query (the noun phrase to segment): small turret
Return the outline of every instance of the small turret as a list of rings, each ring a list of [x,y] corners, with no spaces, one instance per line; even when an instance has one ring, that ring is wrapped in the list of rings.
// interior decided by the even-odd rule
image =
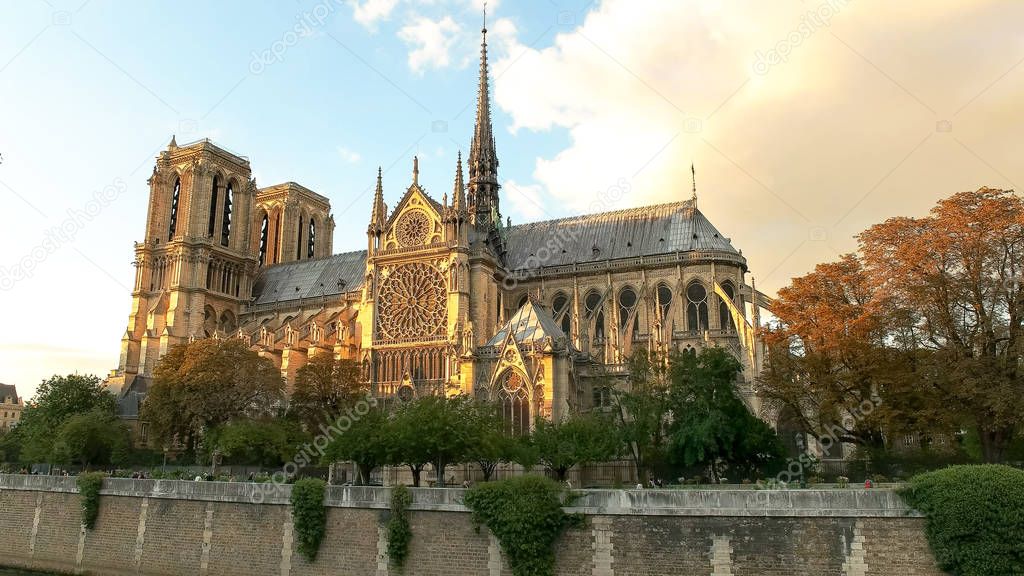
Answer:
[[[383,199],[382,170],[379,166],[371,216],[367,231],[368,241],[368,253],[373,253],[375,249],[379,246],[379,237],[383,230],[387,214],[387,209]]]

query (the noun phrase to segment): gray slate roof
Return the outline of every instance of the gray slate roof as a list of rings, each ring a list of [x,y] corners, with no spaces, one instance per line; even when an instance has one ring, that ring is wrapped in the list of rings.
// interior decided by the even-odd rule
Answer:
[[[257,275],[254,286],[255,305],[307,298],[336,295],[358,289],[362,284],[365,271],[366,251],[357,251],[338,254],[324,258],[279,264],[263,268]]]
[[[691,251],[718,251],[740,256],[740,252],[731,245],[730,239],[723,236],[697,208],[694,201],[685,201],[515,225],[504,231],[508,270],[516,270],[576,264],[642,256],[651,256]],[[367,252],[357,251],[338,254],[325,258],[286,263],[263,268],[258,274],[254,285],[255,305],[342,294],[362,287]]]
[[[507,229],[505,239],[508,269],[512,270],[585,263],[613,259],[655,255],[698,250],[712,250],[740,254],[731,244],[730,239],[723,236],[696,207],[692,200],[515,225]]]
[[[15,403],[17,403],[18,396],[17,391],[15,386],[13,385],[4,384],[0,383],[0,402],[2,402],[8,397],[12,398]]]

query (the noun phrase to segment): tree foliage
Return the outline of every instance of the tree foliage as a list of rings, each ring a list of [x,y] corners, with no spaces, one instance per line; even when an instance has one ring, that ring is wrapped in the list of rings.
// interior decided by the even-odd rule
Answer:
[[[97,376],[72,374],[65,376],[56,375],[41,383],[34,396],[23,410],[17,434],[21,442],[21,460],[41,462],[53,460],[55,445],[62,438],[59,433],[64,425],[74,417],[93,412],[113,417],[116,412],[116,401],[113,395],[106,391]],[[68,456],[68,452],[62,449],[61,456]]]
[[[471,449],[476,441],[475,401],[467,396],[458,395],[450,398],[442,396],[426,396],[414,399],[400,406],[396,411],[389,427],[389,462],[408,465],[413,472],[415,486],[419,486],[419,472],[427,462],[433,464],[439,485],[443,486],[445,481],[445,467],[449,464],[465,461],[471,454]]]
[[[412,502],[412,497],[410,492],[404,484],[399,484],[391,488],[390,515],[387,525],[388,539],[388,554],[392,562],[399,568],[403,567],[408,554],[409,544],[412,537],[412,531],[410,526],[408,509]]]
[[[90,411],[72,416],[57,430],[51,456],[54,462],[65,465],[77,464],[87,468],[96,465],[121,465],[127,462],[130,451],[130,433],[126,424],[105,408],[97,408]]]
[[[503,481],[483,483],[473,487],[466,493],[465,504],[471,510],[474,522],[485,525],[498,539],[515,576],[553,576],[555,563],[554,543],[566,528],[580,525],[583,517],[565,514],[562,501],[565,491],[563,486],[545,478],[534,476],[522,476]]]
[[[100,473],[88,473],[78,476],[76,482],[78,487],[81,500],[81,522],[84,527],[90,530],[94,528],[99,512],[99,499],[104,475]]]
[[[370,407],[366,413],[356,418],[352,418],[349,426],[333,437],[324,452],[323,463],[330,463],[344,461],[351,461],[355,463],[359,472],[358,482],[365,485],[369,482],[371,471],[388,462],[390,440],[388,416],[382,407]]]
[[[892,218],[859,234],[859,251],[835,263],[825,264],[781,290],[773,309],[781,324],[769,333],[770,364],[761,381],[764,394],[798,412],[808,433],[829,434],[869,447],[881,446],[884,438],[918,432],[926,441],[933,436],[950,437],[965,426],[977,432],[986,461],[1000,461],[1021,429],[1020,413],[1024,413],[1024,380],[1021,376],[1024,317],[1024,203],[1011,192],[984,188],[977,191],[959,193],[938,203],[926,218]]]
[[[931,549],[942,569],[961,576],[985,576],[997,574],[1024,574],[1024,471],[1000,465],[956,466],[915,476],[900,494],[910,506],[924,513],[927,517],[926,532]]]
[[[284,381],[279,371],[269,359],[262,358],[237,339],[204,339],[173,347],[158,363],[154,372],[154,379],[143,406],[142,418],[150,422],[153,435],[166,445],[178,440],[194,450],[203,432],[240,417],[257,418],[278,413],[284,401]]]
[[[556,474],[558,481],[564,481],[567,473],[574,466],[614,459],[618,455],[621,444],[613,422],[610,417],[598,412],[572,414],[560,421],[537,420],[532,437],[532,442],[536,450],[539,462],[551,469]]]
[[[316,558],[320,546],[326,532],[326,509],[324,503],[324,498],[326,483],[320,479],[309,478],[298,480],[292,487],[291,498],[293,525],[298,540],[297,549],[309,562],[313,562]]]
[[[226,464],[256,464],[266,467],[278,467],[296,454],[307,436],[298,428],[298,423],[284,419],[263,418],[258,420],[240,419],[223,424],[209,430],[203,439],[203,448],[207,456],[218,453]]]
[[[359,365],[355,361],[346,359],[334,359],[332,354],[318,354],[296,372],[294,390],[290,399],[290,408],[309,430],[315,430],[322,424],[332,422],[348,408],[365,395],[367,388],[361,381]]]
[[[628,449],[636,470],[637,478],[646,484],[652,465],[665,461],[667,444],[665,423],[670,414],[667,363],[657,356],[639,349],[627,359],[629,378],[628,387],[622,388],[615,387],[615,414],[621,439]]]
[[[745,475],[756,475],[762,468],[780,460],[783,455],[782,443],[767,424],[752,414],[736,392],[735,384],[741,373],[742,367],[730,353],[721,348],[705,348],[698,354],[675,354],[670,361],[671,382],[668,396],[672,417],[668,427],[670,457],[686,466],[703,465],[709,467],[713,481],[720,478],[723,466],[738,469]]]

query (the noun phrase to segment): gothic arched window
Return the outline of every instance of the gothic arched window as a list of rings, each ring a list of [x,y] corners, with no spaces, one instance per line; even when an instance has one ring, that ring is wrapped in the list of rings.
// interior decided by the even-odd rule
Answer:
[[[719,306],[720,328],[724,330],[735,330],[735,326],[732,317],[728,304],[724,301],[720,301]],[[729,280],[721,284],[722,289],[731,301],[734,301],[735,293],[733,285]]]
[[[225,193],[223,212],[221,238],[221,243],[224,247],[229,245],[232,219],[232,209],[233,191],[232,182],[228,182]]]
[[[657,305],[659,309],[661,318],[667,322],[669,318],[669,310],[671,305],[673,293],[667,284],[661,283],[657,289]]]
[[[689,284],[686,291],[687,299],[687,314],[688,330],[692,332],[704,331],[708,329],[708,315],[707,292],[704,286],[698,281],[694,281]]]
[[[553,317],[560,322],[560,327],[565,334],[569,335],[571,328],[571,313],[569,309],[569,298],[563,293],[559,292],[555,296],[552,302],[552,307]]]
[[[174,184],[171,202],[168,233],[168,241],[172,241],[176,230],[181,185],[180,178],[177,178]]]
[[[588,319],[594,319],[594,328],[593,337],[596,341],[604,339],[606,328],[601,296],[596,290],[592,290],[587,295],[584,302],[587,312]]]
[[[307,258],[312,258],[314,257],[316,229],[315,228],[315,220],[312,216],[309,220],[308,239]]]
[[[214,235],[217,210],[218,192],[219,184],[218,177],[214,175],[212,185],[210,206],[208,213],[208,237],[213,237]]]
[[[264,212],[260,229],[259,252],[259,265],[262,266],[266,263],[267,249],[269,226],[269,220],[268,215]]]
[[[618,303],[619,307],[619,325],[620,329],[624,329],[629,321],[630,317],[633,313],[637,303],[637,295],[633,288],[627,287],[622,289],[619,293]],[[634,330],[638,327],[635,322]],[[637,316],[633,317],[638,320]]]
[[[506,432],[515,435],[524,435],[530,432],[530,409],[526,381],[522,374],[514,369],[509,369],[503,375],[499,382],[498,399]]]
[[[303,238],[304,220],[302,215],[299,216],[297,231],[296,252],[296,260],[301,260],[303,251]]]

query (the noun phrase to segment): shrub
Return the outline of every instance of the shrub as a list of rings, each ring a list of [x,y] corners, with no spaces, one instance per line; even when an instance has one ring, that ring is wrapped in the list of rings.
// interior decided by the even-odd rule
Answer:
[[[930,547],[942,569],[961,576],[977,576],[999,574],[1024,574],[1024,471],[1000,465],[970,465],[953,467],[916,476],[899,493],[909,505],[927,516],[926,532]]]
[[[82,516],[81,520],[86,529],[93,529],[98,516],[99,508],[99,493],[101,488],[104,475],[100,473],[88,473],[80,475],[77,479],[77,484],[82,502]]]
[[[304,479],[296,482],[292,488],[291,501],[293,512],[293,526],[298,538],[298,551],[310,562],[314,561],[326,530],[326,510],[323,503],[326,483],[320,479]]]
[[[473,521],[478,525],[483,523],[496,536],[507,556],[514,576],[553,576],[555,558],[553,544],[566,527],[581,525],[582,516],[566,514],[562,508],[562,497],[566,490],[562,485],[545,478],[533,476],[523,476],[502,481],[485,483],[473,487],[466,493],[465,503],[472,512]]]
[[[412,500],[410,490],[403,484],[399,484],[393,487],[391,494],[391,512],[388,524],[388,554],[394,564],[400,568],[403,566],[408,553],[408,549],[412,534],[409,522],[409,515],[408,508]]]

